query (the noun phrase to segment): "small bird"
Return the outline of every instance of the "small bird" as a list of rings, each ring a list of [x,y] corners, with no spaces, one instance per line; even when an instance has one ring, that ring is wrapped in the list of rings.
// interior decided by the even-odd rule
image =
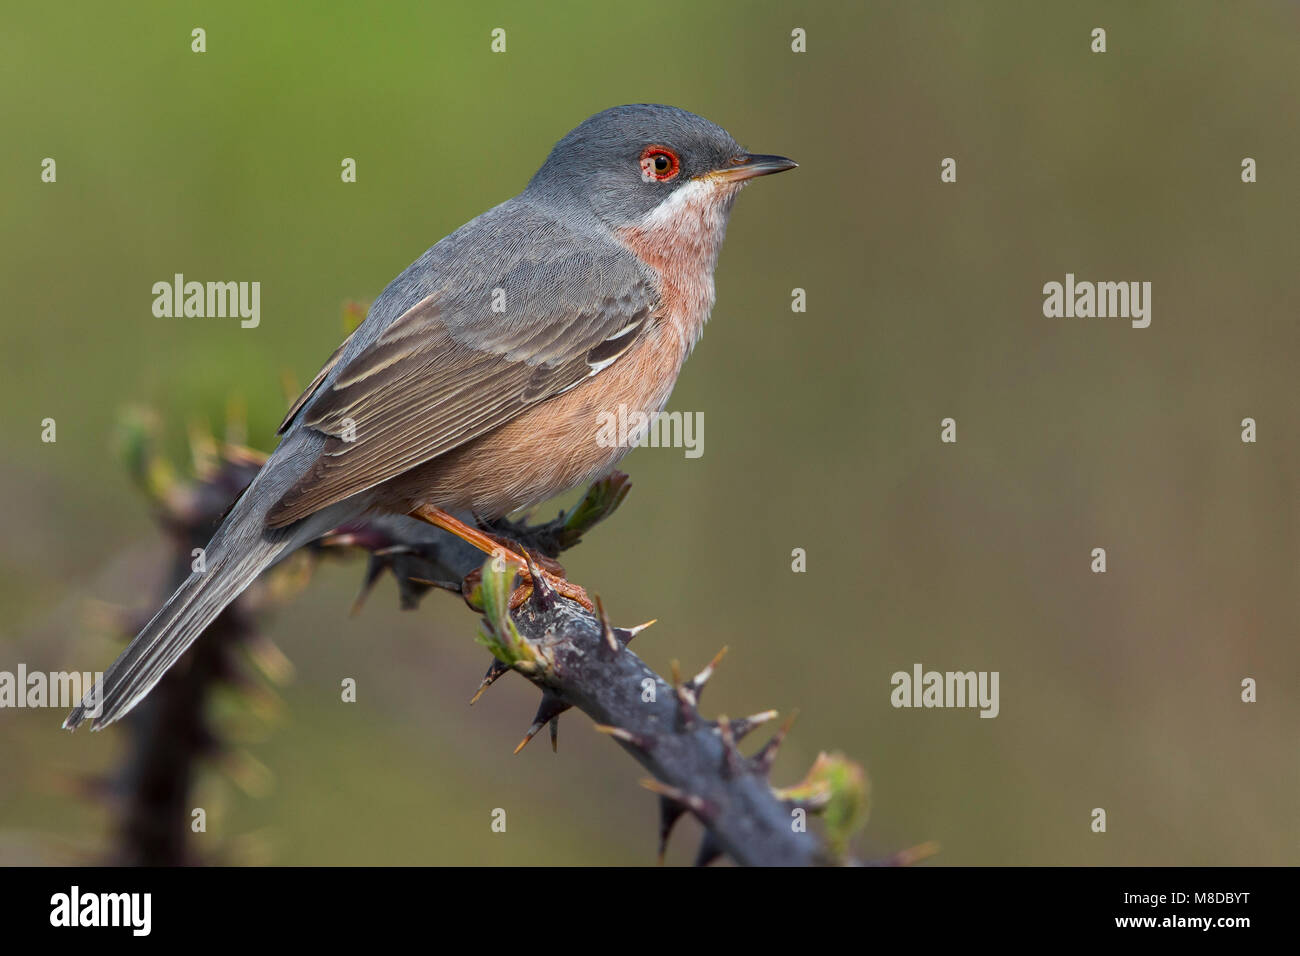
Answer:
[[[382,291],[362,324],[345,340],[290,409],[279,429],[281,441],[205,547],[205,570],[194,572],[172,595],[63,723],[72,730],[90,716],[96,730],[130,712],[223,609],[268,566],[333,529],[370,512],[410,514],[508,560],[528,578],[527,559],[454,515],[466,513],[485,522],[542,502],[607,473],[629,449],[598,438],[602,414],[661,412],[715,302],[713,274],[735,196],[750,179],[796,167],[788,158],[747,152],[720,126],[680,108],[645,104],[614,107],[590,117],[559,141],[523,192],[477,217],[431,247]],[[591,607],[582,589],[548,571],[539,570],[560,593]]]

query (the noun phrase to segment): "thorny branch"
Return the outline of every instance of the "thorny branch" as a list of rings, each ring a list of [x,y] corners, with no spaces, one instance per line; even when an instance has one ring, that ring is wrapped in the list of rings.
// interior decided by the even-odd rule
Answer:
[[[660,860],[674,825],[686,812],[697,817],[706,831],[695,862],[704,865],[724,854],[744,865],[793,865],[854,863],[848,843],[868,815],[868,783],[862,768],[840,755],[821,754],[802,783],[782,790],[771,786],[768,778],[790,720],[749,757],[739,751],[740,740],[778,715],[769,710],[738,719],[703,717],[699,697],[726,649],[693,678],[683,679],[674,661],[671,681],[659,676],[627,646],[646,625],[629,629],[611,626],[598,600],[595,614],[556,594],[535,574],[531,594],[515,611],[509,605],[517,574],[471,547],[437,529],[405,517],[377,516],[339,528],[312,545],[317,556],[363,550],[369,555],[358,607],[385,571],[395,576],[403,608],[413,608],[434,587],[458,592],[481,617],[478,639],[494,656],[475,699],[504,674],[515,670],[541,690],[541,704],[518,750],[548,726],[554,747],[560,714],[572,708],[585,713],[651,774],[642,783],[660,796]],[[222,746],[203,721],[204,704],[214,683],[238,679],[230,648],[255,636],[255,616],[270,601],[247,596],[226,610],[191,654],[190,664],[171,673],[131,719],[133,752],[122,790],[125,795],[117,856],[122,863],[191,863],[184,849],[194,762]],[[261,456],[232,444],[218,445],[209,438],[196,445],[196,478],[187,484],[160,476],[157,456],[149,457],[138,434],[127,454],[133,470],[159,506],[159,515],[177,545],[177,574],[188,573],[187,554],[205,540],[221,510],[253,476]],[[487,530],[520,545],[539,560],[553,560],[617,508],[631,488],[626,475],[617,472],[593,485],[577,507],[539,526],[499,521]],[[925,845],[877,862],[902,865],[929,855],[934,849]],[[805,825],[808,814],[822,815],[822,837]]]
[[[867,818],[868,783],[861,768],[840,755],[821,754],[803,783],[783,790],[771,787],[768,777],[790,721],[750,757],[742,754],[737,744],[751,732],[778,715],[772,710],[737,719],[706,719],[699,710],[700,696],[726,649],[693,678],[684,681],[675,662],[671,682],[656,674],[627,644],[649,624],[628,628],[611,626],[598,599],[595,614],[556,594],[536,574],[529,598],[513,612],[509,607],[517,571],[482,555],[459,541],[409,518],[379,518],[347,527],[321,541],[323,547],[362,547],[371,552],[362,597],[386,569],[395,574],[404,606],[413,606],[431,585],[459,592],[481,617],[478,639],[495,656],[474,699],[512,669],[533,683],[542,693],[538,711],[517,751],[547,726],[555,746],[560,715],[571,708],[584,712],[652,775],[643,785],[660,796],[660,859],[674,824],[687,811],[698,818],[706,830],[695,863],[705,865],[725,853],[738,863],[756,865],[804,865],[852,862],[847,841]],[[626,475],[617,472],[593,484],[577,507],[542,526],[499,522],[486,530],[552,560],[616,510],[631,488]],[[808,813],[824,816],[824,841],[805,826]],[[879,862],[899,865],[929,854],[926,847]]]

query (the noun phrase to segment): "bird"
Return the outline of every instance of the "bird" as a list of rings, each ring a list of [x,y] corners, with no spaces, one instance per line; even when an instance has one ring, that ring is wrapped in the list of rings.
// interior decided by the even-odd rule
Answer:
[[[610,107],[588,118],[559,140],[522,192],[473,219],[435,244],[392,281],[291,407],[278,430],[279,444],[227,513],[204,550],[204,562],[176,590],[63,722],[73,730],[89,717],[94,731],[111,724],[135,707],[208,626],[264,569],[339,526],[370,513],[411,515],[513,563],[521,577],[542,573],[559,593],[591,607],[584,591],[457,517],[465,514],[481,523],[536,505],[608,473],[629,449],[598,435],[600,416],[621,408],[650,415],[661,411],[715,304],[714,272],[736,195],[753,179],[797,167],[784,156],[748,152],[721,126],[683,109],[654,103]]]

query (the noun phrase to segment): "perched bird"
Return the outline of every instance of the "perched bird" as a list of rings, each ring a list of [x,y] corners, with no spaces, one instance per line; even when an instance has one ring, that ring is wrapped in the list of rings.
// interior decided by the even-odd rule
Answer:
[[[228,514],[205,549],[205,570],[194,573],[177,589],[63,724],[74,729],[89,716],[99,729],[133,709],[220,612],[270,564],[367,511],[411,514],[509,560],[527,576],[525,559],[453,513],[490,520],[548,499],[608,472],[628,450],[597,439],[602,413],[661,412],[715,301],[713,274],[734,199],[749,179],[795,167],[786,157],[748,153],[721,127],[687,111],[662,105],[628,105],[596,113],[561,139],[522,193],[474,219],[434,245],[390,284],[290,409],[280,428],[281,442]],[[561,593],[588,604],[583,590],[542,570]]]

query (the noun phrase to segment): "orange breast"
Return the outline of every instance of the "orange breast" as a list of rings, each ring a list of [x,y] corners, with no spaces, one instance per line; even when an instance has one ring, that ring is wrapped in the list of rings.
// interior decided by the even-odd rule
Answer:
[[[530,409],[507,424],[397,478],[383,488],[391,507],[409,510],[422,502],[449,510],[470,509],[482,517],[494,518],[541,502],[590,481],[612,468],[631,448],[603,445],[600,438],[608,438],[609,428],[602,429],[603,416],[641,412],[649,414],[663,410],[688,351],[671,325],[658,319],[641,340],[606,370],[565,392]]]

